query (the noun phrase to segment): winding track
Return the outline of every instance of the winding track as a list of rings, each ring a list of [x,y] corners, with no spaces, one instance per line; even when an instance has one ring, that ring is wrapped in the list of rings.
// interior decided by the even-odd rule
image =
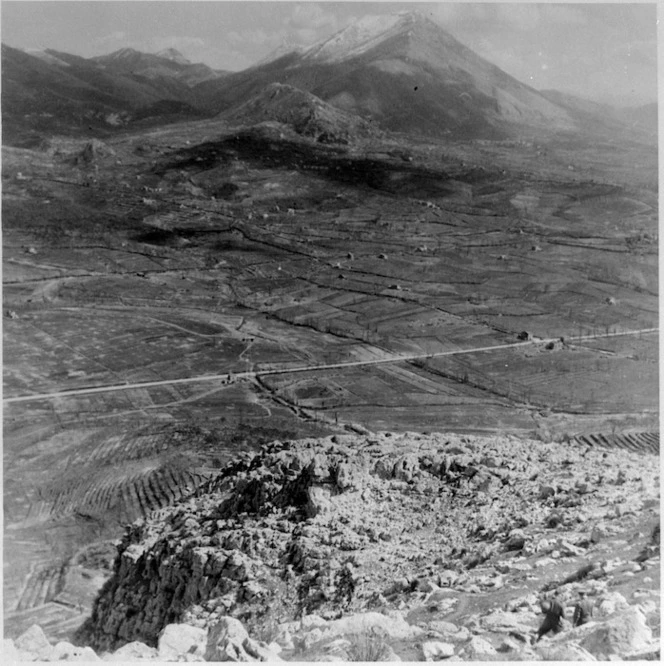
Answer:
[[[99,393],[130,390],[170,385],[196,383],[212,381],[228,381],[229,377],[234,381],[272,375],[367,366],[408,361],[499,350],[560,341],[560,338],[548,338],[527,341],[425,354],[393,355],[376,359],[284,368],[276,368],[247,372],[204,375],[174,379],[132,383],[115,384],[67,390],[56,392],[2,398],[5,404],[34,401],[46,399],[61,398]],[[659,327],[593,335],[564,337],[565,343],[581,342],[604,338],[650,334],[659,332]]]

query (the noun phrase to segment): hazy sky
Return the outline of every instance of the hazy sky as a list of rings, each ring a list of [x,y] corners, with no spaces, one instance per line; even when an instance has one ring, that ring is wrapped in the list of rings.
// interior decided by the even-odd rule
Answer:
[[[150,1],[134,0],[29,1],[2,1],[2,42],[23,49],[51,48],[88,57],[130,47],[150,53],[173,46],[194,62],[203,62],[220,69],[240,70],[256,62],[285,41],[307,45],[331,35],[360,16],[416,9],[429,16],[470,48],[525,83],[538,89],[553,88],[599,100],[622,104],[639,104],[656,100],[657,29],[655,4],[599,4],[595,3],[555,4],[359,2],[232,2]]]

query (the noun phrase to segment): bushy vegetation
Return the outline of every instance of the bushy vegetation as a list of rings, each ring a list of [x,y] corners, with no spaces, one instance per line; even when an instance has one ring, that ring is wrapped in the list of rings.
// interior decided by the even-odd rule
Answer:
[[[350,661],[357,662],[370,662],[385,661],[388,657],[391,651],[389,646],[383,633],[372,631],[365,632],[353,635],[350,639],[350,645],[347,652]]]

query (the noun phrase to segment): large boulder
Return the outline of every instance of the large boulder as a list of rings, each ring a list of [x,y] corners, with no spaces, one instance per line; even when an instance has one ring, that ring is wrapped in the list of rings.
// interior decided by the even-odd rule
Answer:
[[[497,655],[497,650],[485,639],[475,635],[462,649],[459,654],[462,657],[467,660],[483,660],[487,657]]]
[[[125,662],[147,660],[156,660],[158,656],[158,652],[155,648],[147,646],[146,644],[139,641],[133,641],[121,647],[113,653],[104,656],[102,660],[109,661],[121,661]]]
[[[266,645],[250,638],[246,630],[240,621],[231,617],[223,617],[214,625],[209,628],[207,635],[207,643],[205,651],[205,661],[213,661],[228,662],[283,661],[280,657]]]
[[[424,660],[428,662],[432,661],[436,661],[450,657],[454,655],[454,646],[451,644],[438,641],[427,641],[422,644],[422,651]]]
[[[158,644],[158,655],[161,660],[168,661],[176,661],[187,654],[189,659],[194,659],[198,658],[202,661],[205,654],[207,639],[207,630],[186,624],[168,624],[162,631],[159,637]]]
[[[631,608],[625,611],[617,613],[610,617],[607,621],[597,625],[587,636],[580,641],[580,645],[596,657],[600,659],[608,659],[612,657],[619,657],[636,652],[645,651],[652,642],[652,632],[646,623],[646,619],[639,608]]]
[[[37,625],[32,625],[22,634],[14,642],[16,648],[21,651],[34,655],[37,660],[45,661],[49,659],[53,650],[53,647],[48,640],[42,629]]]
[[[616,613],[602,622],[593,621],[581,626],[553,637],[550,641],[550,646],[568,646],[573,644],[586,651],[599,660],[610,660],[621,659],[627,655],[649,651],[653,646],[652,633],[640,608],[632,608]]]

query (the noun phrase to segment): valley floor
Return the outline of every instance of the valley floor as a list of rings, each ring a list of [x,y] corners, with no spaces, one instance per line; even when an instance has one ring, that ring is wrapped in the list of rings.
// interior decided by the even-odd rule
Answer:
[[[15,636],[36,620],[54,637],[66,636],[89,614],[95,593],[111,573],[115,544],[127,523],[190,495],[237,454],[269,441],[364,431],[494,433],[623,448],[631,452],[658,452],[658,392],[657,197],[646,168],[655,159],[647,149],[552,146],[544,154],[537,145],[416,143],[395,136],[337,149],[269,130],[237,132],[217,122],[206,121],[116,137],[102,144],[55,137],[36,150],[3,148],[3,185],[5,633]]]

